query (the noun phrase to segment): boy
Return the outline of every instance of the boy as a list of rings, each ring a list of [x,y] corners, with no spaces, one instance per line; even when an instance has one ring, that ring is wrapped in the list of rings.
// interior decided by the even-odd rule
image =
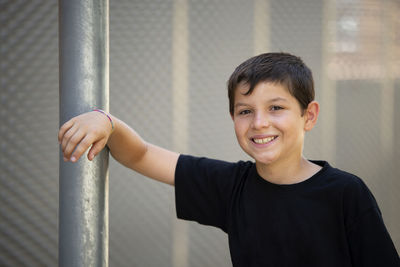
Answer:
[[[358,177],[331,167],[327,162],[306,160],[302,154],[305,132],[311,130],[316,123],[319,112],[319,105],[314,99],[314,86],[311,72],[299,57],[283,53],[267,53],[249,59],[237,67],[228,82],[229,107],[239,145],[254,161],[232,163],[178,154],[145,142],[132,129],[116,118],[102,112],[89,112],[76,117],[67,122],[60,128],[59,137],[65,159],[74,162],[93,144],[87,156],[91,161],[107,144],[113,157],[122,164],[149,177],[175,186],[177,217],[218,227],[228,234],[232,263],[236,266],[400,266],[399,256],[385,227],[376,201],[366,186]]]

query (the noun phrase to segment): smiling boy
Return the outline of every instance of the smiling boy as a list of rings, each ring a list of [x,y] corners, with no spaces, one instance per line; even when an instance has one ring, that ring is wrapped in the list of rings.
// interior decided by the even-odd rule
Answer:
[[[254,88],[252,93],[248,94],[250,86],[243,82],[241,82],[235,92],[234,108],[232,116],[234,123],[236,136],[240,146],[247,154],[255,160],[257,171],[262,177],[271,182],[279,184],[290,184],[300,182],[315,174],[321,167],[307,160],[302,156],[304,136],[305,131],[311,130],[315,123],[318,116],[319,107],[317,102],[313,101],[308,104],[307,110],[302,110],[298,102],[288,91],[284,86],[278,83],[264,81],[257,84]]]
[[[254,161],[241,161],[234,163],[179,154],[145,142],[137,133],[115,117],[109,115],[114,125],[114,132],[107,118],[99,112],[89,112],[76,117],[65,123],[60,129],[59,138],[65,158],[74,162],[93,144],[88,154],[90,161],[107,144],[113,157],[126,166],[147,176],[175,186],[177,217],[217,227],[228,233],[232,264],[236,266],[400,266],[399,257],[383,222],[381,214],[374,197],[360,178],[332,167],[326,161],[309,161],[303,155],[304,134],[316,125],[320,105],[314,101],[314,91],[312,73],[300,58],[286,53],[267,53],[249,59],[237,67],[228,82],[228,92],[230,111],[239,145]]]

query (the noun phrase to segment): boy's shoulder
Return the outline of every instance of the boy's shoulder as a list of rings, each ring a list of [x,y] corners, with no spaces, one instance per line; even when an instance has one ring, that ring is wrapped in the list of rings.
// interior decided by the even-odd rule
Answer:
[[[356,199],[366,199],[370,200],[374,199],[369,189],[364,180],[355,174],[349,172],[332,166],[326,161],[312,161],[322,167],[322,168],[317,176],[317,187],[322,188],[328,189],[329,188],[339,194],[346,200],[350,201]]]
[[[311,161],[321,166],[322,168],[320,172],[322,176],[326,176],[328,179],[342,184],[343,186],[348,187],[361,187],[365,186],[365,184],[361,178],[355,174],[349,172],[338,168],[331,165],[326,161],[313,161],[315,160]]]
[[[328,169],[327,174],[330,179],[340,185],[340,189],[343,198],[344,204],[348,204],[350,206],[355,206],[362,207],[366,208],[377,207],[376,201],[373,195],[363,179],[356,175],[352,173],[333,167],[328,164]]]

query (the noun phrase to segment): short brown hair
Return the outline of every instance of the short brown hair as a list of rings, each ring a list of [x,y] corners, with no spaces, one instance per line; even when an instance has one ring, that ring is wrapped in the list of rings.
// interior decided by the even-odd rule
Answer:
[[[249,90],[244,94],[247,95],[251,94],[257,84],[261,82],[268,82],[279,83],[285,85],[291,95],[297,99],[303,112],[307,109],[309,103],[313,101],[315,96],[313,79],[311,70],[309,69],[299,57],[286,53],[266,53],[250,58],[238,66],[229,78],[228,83],[229,110],[232,117],[234,113],[234,101],[235,91],[240,84],[244,83],[249,85]]]

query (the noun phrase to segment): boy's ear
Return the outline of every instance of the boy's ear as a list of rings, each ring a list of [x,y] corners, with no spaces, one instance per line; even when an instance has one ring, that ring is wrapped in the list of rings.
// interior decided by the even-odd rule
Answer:
[[[304,129],[306,131],[310,131],[315,125],[317,121],[320,109],[319,103],[315,101],[311,101],[313,102],[310,102],[304,114],[305,118],[305,122]]]

